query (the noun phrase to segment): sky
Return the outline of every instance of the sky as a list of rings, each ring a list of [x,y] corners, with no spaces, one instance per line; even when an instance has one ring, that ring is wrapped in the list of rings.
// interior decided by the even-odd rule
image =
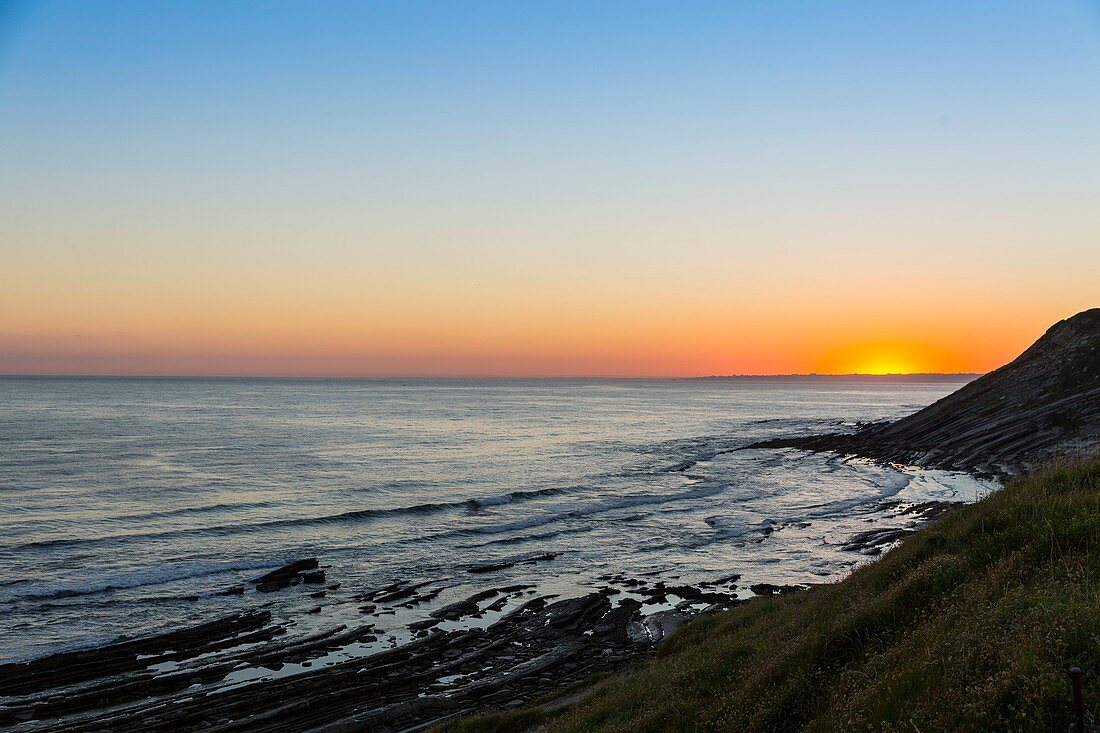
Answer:
[[[377,2],[0,2],[0,373],[399,376],[677,376],[827,372],[985,372],[1010,360],[1056,321],[1100,302],[1100,2],[1052,0],[1029,2]]]

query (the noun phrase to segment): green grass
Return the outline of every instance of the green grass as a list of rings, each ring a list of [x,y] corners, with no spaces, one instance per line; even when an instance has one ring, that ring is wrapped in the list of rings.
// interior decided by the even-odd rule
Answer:
[[[1086,461],[1061,465],[1014,481],[980,503],[956,509],[840,583],[784,597],[756,601],[685,625],[647,663],[597,687],[575,704],[462,720],[443,727],[447,731],[520,731],[536,726],[547,733],[607,731],[920,731],[1064,731],[1070,719],[1067,665],[1085,669],[1085,700],[1100,705],[1100,455]]]

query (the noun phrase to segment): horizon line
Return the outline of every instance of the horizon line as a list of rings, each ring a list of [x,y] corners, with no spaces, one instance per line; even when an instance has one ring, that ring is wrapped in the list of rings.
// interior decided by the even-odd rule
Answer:
[[[350,375],[272,374],[148,374],[40,373],[0,373],[0,378],[25,379],[209,379],[275,379],[298,380],[421,380],[589,380],[666,380],[779,379],[905,378],[910,379],[925,377],[946,378],[981,377],[984,372],[950,372],[846,373],[829,373],[810,372],[802,373],[684,375],[680,376],[656,375],[446,375]]]

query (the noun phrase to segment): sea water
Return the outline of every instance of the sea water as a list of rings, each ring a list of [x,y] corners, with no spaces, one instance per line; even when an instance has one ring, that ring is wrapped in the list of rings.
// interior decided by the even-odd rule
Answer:
[[[753,583],[829,582],[870,558],[844,548],[852,536],[871,527],[913,525],[902,508],[926,501],[974,501],[995,485],[964,475],[791,450],[740,450],[750,443],[773,437],[853,429],[860,423],[902,417],[955,390],[961,382],[865,380],[368,380],[0,378],[0,661],[12,661],[185,626],[248,608],[267,607],[280,619],[300,618],[308,608],[313,626],[355,623],[358,593],[401,579],[436,584],[441,605],[494,585],[521,582],[561,595],[589,592],[610,574],[643,574],[685,583],[738,573],[741,594]],[[316,556],[337,588],[318,601],[298,587],[266,595],[253,592],[247,581],[284,562]],[[395,613],[380,646],[408,639],[403,625],[429,613],[428,606]],[[240,583],[250,588],[244,595],[221,595]]]

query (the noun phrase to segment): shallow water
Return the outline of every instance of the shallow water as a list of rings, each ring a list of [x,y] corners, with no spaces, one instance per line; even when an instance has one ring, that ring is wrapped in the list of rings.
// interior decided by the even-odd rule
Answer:
[[[0,659],[8,661],[184,625],[262,603],[286,618],[321,604],[313,624],[352,621],[360,612],[352,594],[402,578],[435,583],[439,605],[464,597],[480,587],[530,581],[542,592],[575,593],[598,586],[601,574],[650,572],[691,582],[740,573],[739,589],[756,582],[813,582],[839,578],[867,557],[841,548],[852,535],[870,527],[912,524],[898,507],[927,500],[971,501],[993,487],[970,477],[790,451],[729,451],[767,437],[852,428],[856,422],[901,417],[955,390],[959,383],[917,383],[706,380],[476,381],[0,378]],[[291,559],[316,555],[341,588],[319,602],[297,587],[269,595],[221,596],[217,593]],[[403,624],[425,616],[421,608],[396,611],[379,646],[400,642]],[[470,567],[519,561],[557,552],[556,557],[477,574]]]

